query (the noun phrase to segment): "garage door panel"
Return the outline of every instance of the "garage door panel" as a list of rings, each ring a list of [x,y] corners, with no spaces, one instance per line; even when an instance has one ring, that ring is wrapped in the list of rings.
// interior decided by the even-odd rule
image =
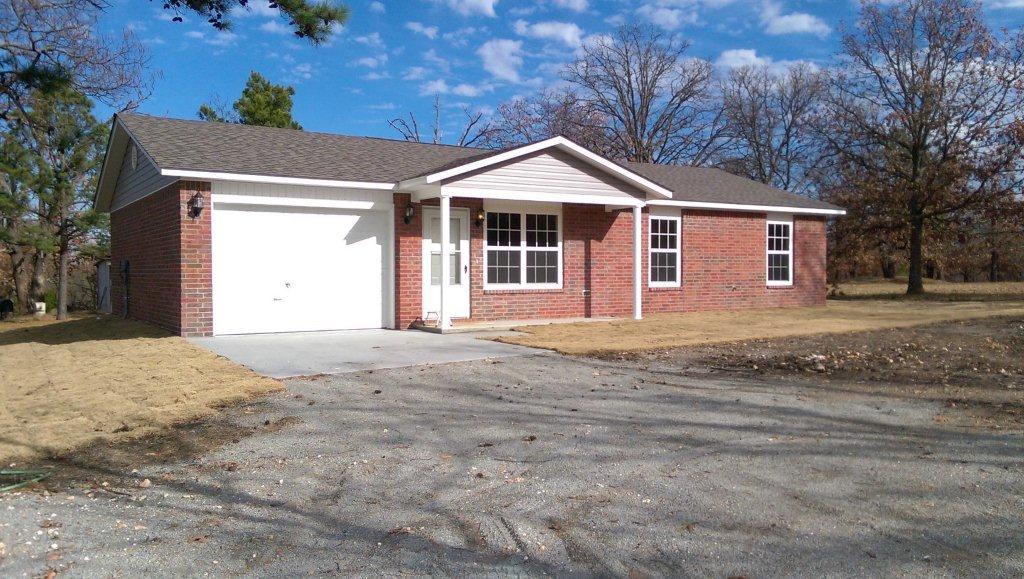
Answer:
[[[327,330],[383,327],[384,318],[385,262],[388,225],[386,214],[374,211],[214,204],[213,235],[214,332],[219,334]]]

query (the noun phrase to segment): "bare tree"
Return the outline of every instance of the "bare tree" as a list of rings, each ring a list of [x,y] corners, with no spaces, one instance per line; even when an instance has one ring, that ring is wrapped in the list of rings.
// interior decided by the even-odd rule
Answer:
[[[669,164],[706,164],[715,159],[724,144],[724,118],[712,88],[713,67],[710,62],[685,56],[690,44],[674,36],[668,36],[653,27],[626,25],[618,29],[612,36],[600,38],[583,46],[581,56],[567,66],[562,75],[572,84],[581,98],[606,120],[606,136],[613,157],[630,161]]]
[[[822,158],[821,140],[812,128],[812,119],[821,101],[823,82],[822,74],[808,64],[797,64],[784,71],[776,71],[766,65],[747,66],[732,70],[722,85],[723,105],[732,146],[728,161],[722,165],[731,171],[757,181],[782,189],[807,194],[813,190],[812,174],[820,165]]]
[[[516,98],[501,104],[491,120],[487,140],[494,148],[504,148],[542,140],[556,136],[563,136],[587,148],[603,154],[611,153],[605,132],[605,118],[589,103],[570,90],[553,90],[549,89],[528,97]]]
[[[462,108],[465,118],[463,126],[453,145],[469,147],[485,142],[489,130],[487,124],[483,124],[483,111],[472,111],[468,106]],[[402,135],[403,139],[414,142],[424,142],[417,119],[413,113],[409,111],[407,120],[401,117],[389,120],[388,124]],[[440,144],[444,142],[444,131],[441,120],[442,105],[439,96],[435,95],[433,106],[433,116],[431,128],[431,143]]]
[[[148,93],[150,79],[145,78],[145,70],[148,60],[144,47],[127,30],[120,39],[97,34],[98,21],[103,5],[97,0],[0,0],[0,115],[5,116],[14,108],[20,107],[27,94],[36,88],[67,86],[109,105],[121,108],[135,108]]]
[[[876,228],[905,231],[908,240],[909,294],[923,293],[923,241],[929,224],[954,217],[957,213],[1015,195],[1024,183],[1024,157],[1019,153],[1024,142],[1024,37],[1019,31],[1011,35],[995,35],[985,23],[980,4],[967,0],[902,0],[890,5],[873,0],[864,2],[855,28],[843,38],[843,65],[831,75],[822,131],[838,164],[856,166],[868,179],[852,206],[865,209],[849,218]]]

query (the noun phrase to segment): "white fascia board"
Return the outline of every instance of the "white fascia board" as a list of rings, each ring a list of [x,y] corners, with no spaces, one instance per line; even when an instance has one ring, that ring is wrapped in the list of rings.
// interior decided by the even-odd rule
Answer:
[[[399,187],[405,188],[424,184],[437,183],[470,172],[474,171],[550,148],[556,147],[566,151],[576,157],[602,169],[648,192],[668,198],[673,195],[670,191],[638,174],[602,157],[563,137],[559,136],[513,149],[440,172],[402,182]]]
[[[698,209],[711,209],[746,212],[764,212],[821,215],[833,215],[837,216],[846,215],[847,211],[843,210],[774,206],[738,204],[671,200],[648,200],[648,205],[654,205],[673,206]]]
[[[307,198],[281,197],[272,197],[248,195],[213,193],[211,201],[215,204],[230,204],[290,207],[323,208],[347,209],[356,210],[374,210],[383,211],[394,205],[391,201],[377,201]]]
[[[481,189],[464,189],[460,188],[456,190],[443,190],[438,194],[423,195],[420,199],[440,196],[499,200],[547,202],[604,205],[613,205],[625,207],[642,207],[646,205],[645,201],[638,199],[632,200],[616,197],[600,195],[559,194],[547,193],[515,192]]]
[[[162,169],[161,174],[166,176],[207,181],[217,180],[224,181],[235,181],[303,186],[314,186],[357,189],[384,190],[394,190],[395,183],[347,181],[285,177],[262,175],[228,173],[171,169]]]

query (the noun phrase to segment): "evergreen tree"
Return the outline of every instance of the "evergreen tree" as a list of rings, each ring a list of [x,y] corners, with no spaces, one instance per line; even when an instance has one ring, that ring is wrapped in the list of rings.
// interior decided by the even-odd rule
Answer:
[[[199,107],[198,114],[200,119],[213,122],[231,122],[249,125],[264,126],[283,128],[302,129],[301,125],[292,118],[292,97],[295,93],[294,87],[274,84],[257,72],[253,70],[240,97],[233,105],[230,112],[223,106],[204,104]]]

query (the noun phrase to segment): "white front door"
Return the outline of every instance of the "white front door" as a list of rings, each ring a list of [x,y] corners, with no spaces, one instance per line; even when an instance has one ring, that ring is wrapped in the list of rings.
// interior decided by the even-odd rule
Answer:
[[[449,284],[446,297],[449,318],[468,318],[470,314],[469,259],[469,210],[462,208],[452,208],[450,214],[450,269]],[[423,211],[423,320],[440,320],[441,235],[440,210],[435,207],[426,207]]]

